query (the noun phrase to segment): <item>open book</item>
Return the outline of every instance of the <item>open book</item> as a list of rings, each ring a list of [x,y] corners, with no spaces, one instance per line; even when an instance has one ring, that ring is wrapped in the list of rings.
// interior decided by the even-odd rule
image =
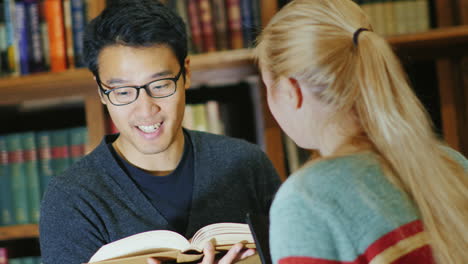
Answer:
[[[201,259],[204,246],[210,240],[218,251],[222,251],[230,249],[233,245],[239,242],[244,243],[246,247],[255,248],[255,243],[248,225],[236,223],[217,223],[215,224],[207,225],[196,232],[190,241],[181,235],[175,232],[166,230],[159,230],[143,232],[112,242],[101,247],[91,258],[88,263],[111,264],[115,263],[124,264],[146,264],[146,259],[150,257],[156,257],[162,260],[177,260],[178,263],[183,262],[189,262]]]

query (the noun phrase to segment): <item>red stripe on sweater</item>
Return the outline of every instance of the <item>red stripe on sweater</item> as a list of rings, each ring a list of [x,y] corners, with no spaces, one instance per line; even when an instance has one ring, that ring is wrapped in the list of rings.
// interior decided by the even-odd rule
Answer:
[[[396,244],[400,241],[423,231],[423,224],[419,219],[414,221],[406,224],[386,234],[377,240],[369,246],[364,254],[369,261],[379,254],[384,250]]]
[[[415,235],[423,231],[423,226],[421,220],[415,220],[396,229],[386,234],[370,245],[364,253],[352,261],[329,260],[311,257],[297,256],[286,257],[279,260],[279,264],[296,264],[300,263],[309,264],[363,264],[368,263],[376,256],[388,248],[392,247],[400,241]],[[430,247],[426,245],[422,247],[412,251],[401,257],[396,261],[391,264],[418,264],[422,263],[433,264],[434,262]]]

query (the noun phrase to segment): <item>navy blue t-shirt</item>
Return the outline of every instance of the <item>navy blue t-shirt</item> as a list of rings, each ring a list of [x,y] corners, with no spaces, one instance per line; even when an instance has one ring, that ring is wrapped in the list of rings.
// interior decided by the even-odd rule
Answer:
[[[194,165],[193,148],[188,135],[184,131],[185,142],[183,155],[176,169],[168,175],[164,176],[155,176],[141,169],[134,166],[117,154],[111,143],[107,145],[120,166],[133,180],[139,188],[149,200],[167,220],[174,228],[174,231],[184,234],[186,230],[192,200],[194,173]]]

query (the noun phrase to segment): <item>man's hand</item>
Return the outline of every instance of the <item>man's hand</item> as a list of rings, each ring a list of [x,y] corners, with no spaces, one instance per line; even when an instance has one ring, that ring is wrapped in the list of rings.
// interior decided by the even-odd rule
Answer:
[[[238,243],[233,246],[220,260],[216,260],[215,255],[215,250],[213,245],[210,241],[205,247],[203,251],[204,255],[202,262],[199,264],[211,264],[215,263],[220,264],[228,264],[236,262],[247,257],[251,256],[255,254],[255,249],[244,249],[243,243]],[[150,258],[147,261],[148,264],[159,264],[163,263],[159,260]]]

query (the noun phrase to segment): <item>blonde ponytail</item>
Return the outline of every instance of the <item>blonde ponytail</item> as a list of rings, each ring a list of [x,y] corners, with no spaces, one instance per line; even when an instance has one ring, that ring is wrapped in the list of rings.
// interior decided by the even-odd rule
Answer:
[[[461,165],[454,160],[455,153],[445,146],[434,134],[430,120],[425,110],[409,86],[406,76],[397,58],[386,41],[375,33],[370,31],[362,31],[357,40],[357,45],[353,43],[353,33],[360,28],[371,28],[368,18],[356,4],[349,0],[294,0],[274,16],[259,38],[256,54],[261,66],[266,68],[277,78],[283,76],[294,77],[304,82],[328,87],[317,94],[320,99],[336,108],[338,114],[354,111],[365,135],[375,151],[381,158],[385,174],[389,180],[404,191],[414,202],[419,210],[436,262],[442,264],[451,263],[455,264],[468,263],[468,179],[468,175]]]

